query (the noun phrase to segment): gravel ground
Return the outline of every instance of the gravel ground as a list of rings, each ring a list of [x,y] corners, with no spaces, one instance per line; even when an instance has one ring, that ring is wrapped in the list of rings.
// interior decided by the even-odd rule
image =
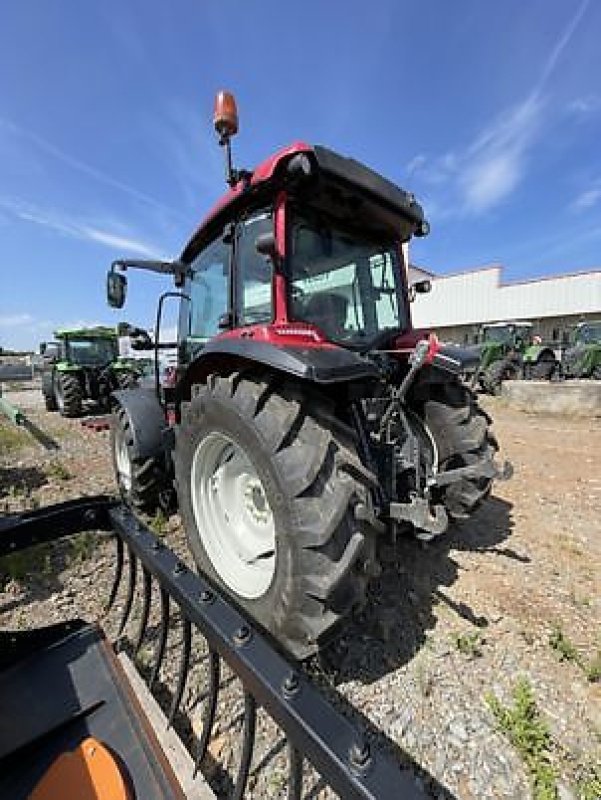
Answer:
[[[517,680],[527,678],[551,737],[549,757],[556,774],[559,800],[598,797],[591,788],[587,796],[582,781],[588,770],[601,768],[601,690],[594,662],[601,659],[601,463],[601,421],[527,415],[507,409],[499,399],[483,398],[482,402],[494,418],[496,434],[517,472],[511,481],[496,486],[494,495],[471,519],[441,539],[427,545],[408,539],[383,547],[384,572],[373,585],[368,606],[333,647],[307,668],[345,713],[367,727],[371,738],[415,770],[415,781],[425,783],[434,798],[534,798],[531,778],[519,753],[496,725],[486,698],[492,693],[508,705]],[[39,391],[4,393],[62,445],[58,454],[49,454],[26,438],[15,440],[0,423],[0,509],[9,511],[112,490],[107,432],[89,433],[78,422],[44,412]],[[111,577],[112,550],[107,542],[92,548],[86,536],[75,545],[61,545],[44,552],[34,578],[5,581],[0,600],[0,626],[15,627],[46,623],[77,613],[88,618],[99,617]],[[238,681],[224,671],[218,721],[203,770],[216,789],[226,789],[236,764],[243,699]],[[285,797],[286,750],[284,741],[269,719],[261,715],[249,797]],[[180,727],[182,734],[198,727],[203,707],[206,654],[201,642],[196,643]],[[161,683],[171,685],[179,663],[180,628],[174,619]],[[189,561],[184,538],[176,516],[160,527],[169,545]],[[309,773],[306,780],[313,798],[331,797]],[[149,662],[153,644],[150,639],[139,656],[142,669]],[[125,633],[135,635],[135,618]]]

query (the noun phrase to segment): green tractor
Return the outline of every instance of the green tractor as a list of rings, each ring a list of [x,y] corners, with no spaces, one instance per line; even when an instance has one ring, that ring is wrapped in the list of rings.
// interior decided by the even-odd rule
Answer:
[[[482,326],[480,343],[476,346],[480,356],[480,362],[474,377],[474,383],[479,383],[484,392],[494,395],[500,394],[503,381],[513,379],[549,380],[555,374],[558,364],[554,350],[540,341],[540,337],[533,335],[532,323],[526,322],[509,321]]]
[[[108,411],[110,394],[115,390],[129,388],[137,385],[141,370],[133,359],[120,358],[119,351],[118,333],[115,328],[98,326],[78,329],[62,329],[55,332],[56,341],[42,343],[39,348],[43,357],[42,378],[42,388],[46,409],[50,411],[59,411],[64,417],[75,417],[82,413],[84,401],[92,401]]]
[[[563,378],[585,378],[597,380],[601,380],[601,320],[581,322],[572,330],[567,347],[563,351],[561,365]]]

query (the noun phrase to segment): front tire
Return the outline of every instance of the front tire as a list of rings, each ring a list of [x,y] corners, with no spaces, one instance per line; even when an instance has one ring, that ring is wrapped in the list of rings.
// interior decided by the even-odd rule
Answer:
[[[220,587],[296,658],[303,659],[316,652],[333,634],[352,609],[363,604],[369,577],[376,570],[374,532],[359,525],[354,513],[358,504],[368,504],[368,487],[374,479],[359,462],[351,436],[327,415],[327,403],[287,386],[277,390],[265,382],[235,374],[228,377],[211,376],[207,384],[195,387],[192,402],[183,404],[181,424],[177,431],[175,458],[176,484],[181,515],[198,569]]]
[[[110,441],[113,469],[119,493],[125,503],[138,512],[153,514],[161,507],[161,496],[167,485],[165,473],[158,458],[140,458],[135,456],[133,447],[134,441],[127,413],[118,405],[113,411],[111,419]]]
[[[512,365],[504,359],[493,362],[487,367],[482,376],[482,386],[486,392],[494,396],[499,396],[502,391],[502,385],[505,380],[511,379],[516,377],[516,372]]]
[[[480,461],[492,459],[499,447],[490,429],[491,419],[478,405],[474,393],[467,387],[454,382],[430,385],[429,393],[423,404],[423,418],[436,444],[439,472],[476,464]],[[480,503],[490,493],[492,478],[475,477],[462,479],[439,490],[440,495],[436,500],[443,503],[451,519],[458,520],[468,518]]]
[[[57,407],[62,416],[69,418],[73,418],[78,416],[82,413],[83,399],[82,389],[78,375],[72,373],[64,372],[58,374],[55,383],[55,394],[54,396]]]

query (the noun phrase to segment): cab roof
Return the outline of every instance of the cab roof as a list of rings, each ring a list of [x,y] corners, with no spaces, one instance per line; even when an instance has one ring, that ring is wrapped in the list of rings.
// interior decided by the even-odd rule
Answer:
[[[115,328],[106,326],[96,326],[87,328],[66,328],[58,329],[54,334],[57,339],[75,338],[96,339],[117,339],[117,333]]]
[[[512,326],[527,327],[532,327],[533,323],[529,321],[524,321],[510,320],[508,321],[491,323],[487,323],[482,326],[485,328],[491,328]]]
[[[338,154],[320,145],[310,145],[301,141],[297,141],[279,150],[262,162],[251,172],[243,172],[237,183],[224,194],[207,215],[188,242],[181,255],[181,261],[187,263],[218,233],[222,227],[240,211],[263,199],[271,199],[281,180],[282,188],[285,188],[285,166],[294,156],[305,154],[309,157],[314,171],[348,189],[353,189],[400,216],[404,216],[414,224],[417,235],[425,235],[428,227],[421,207],[412,195],[358,161]]]

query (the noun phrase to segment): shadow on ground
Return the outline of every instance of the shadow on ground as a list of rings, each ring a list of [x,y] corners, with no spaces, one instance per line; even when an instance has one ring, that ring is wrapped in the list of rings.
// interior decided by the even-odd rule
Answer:
[[[504,544],[510,535],[513,525],[511,514],[512,504],[493,496],[468,520],[455,526],[447,533],[429,543],[422,543],[409,536],[401,537],[395,546],[382,544],[382,575],[372,583],[368,604],[357,619],[351,622],[341,638],[323,653],[321,667],[336,684],[354,679],[370,684],[411,660],[424,644],[427,632],[436,625],[433,606],[443,602],[459,616],[478,628],[485,628],[489,622],[478,609],[452,599],[445,590],[452,586],[457,579],[461,568],[453,556],[453,551],[492,552],[504,557],[524,561],[530,560]]]
[[[25,497],[33,490],[39,488],[48,482],[47,477],[44,471],[37,467],[12,467],[0,466],[0,499],[8,496],[14,493]],[[0,513],[5,513],[6,511],[0,504]]]

